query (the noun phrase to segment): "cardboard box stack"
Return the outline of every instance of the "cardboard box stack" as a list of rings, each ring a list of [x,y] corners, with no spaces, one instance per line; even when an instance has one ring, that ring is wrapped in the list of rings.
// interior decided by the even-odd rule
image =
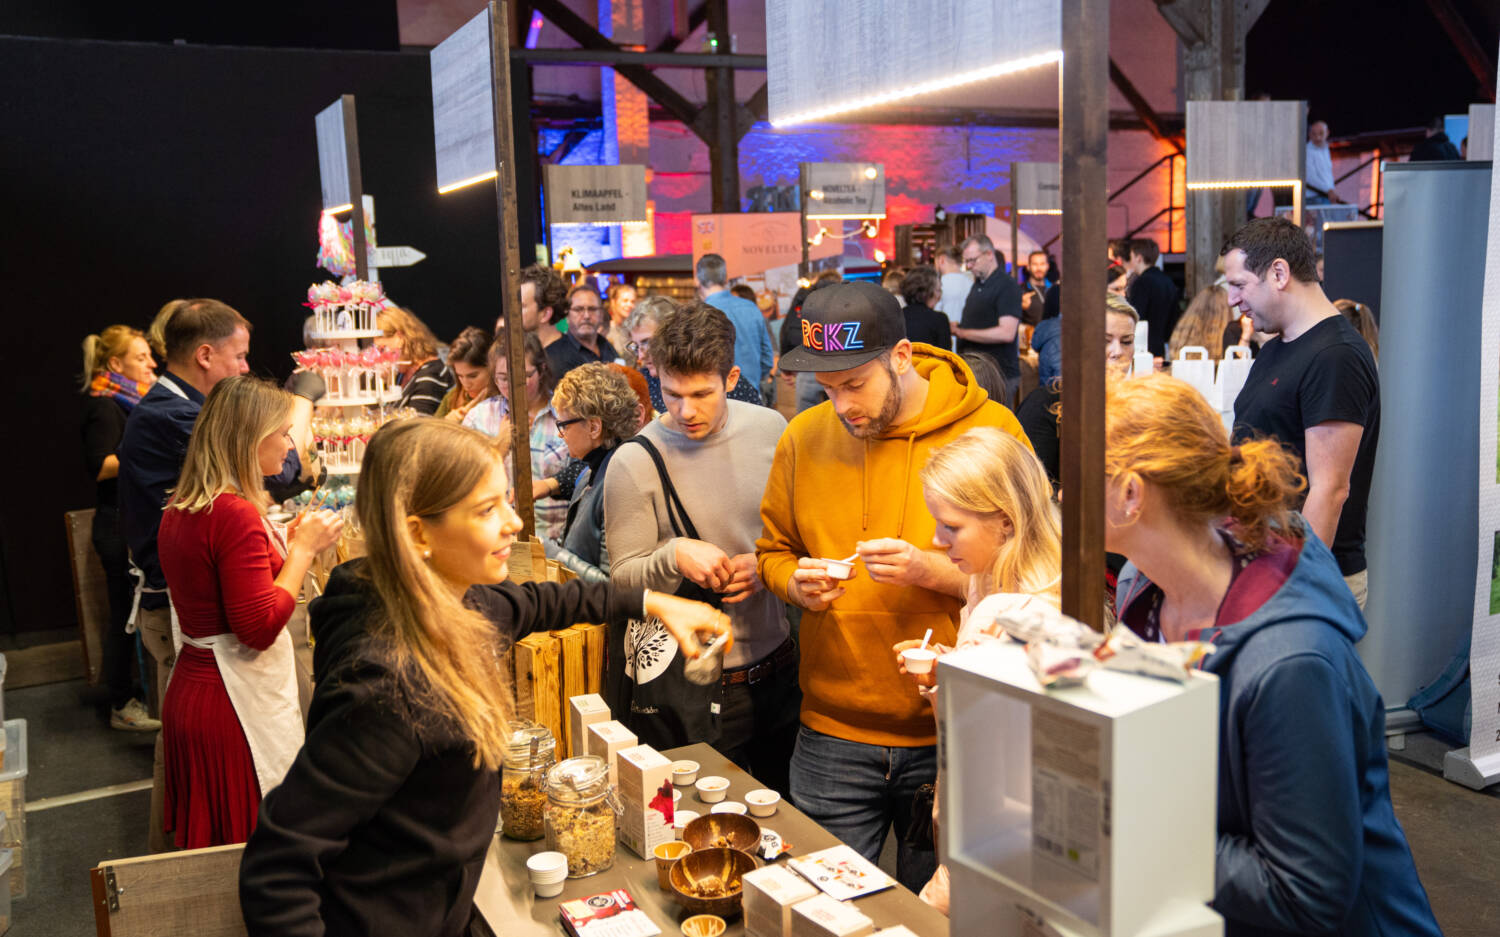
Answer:
[[[838,901],[826,895],[821,894],[794,904],[791,909],[792,919],[791,937],[866,937],[874,932],[873,921],[855,908],[851,903]]]
[[[587,754],[587,741],[589,726],[610,720],[611,716],[609,708],[599,694],[583,694],[569,698],[569,757]]]
[[[783,866],[768,865],[743,875],[743,896],[742,901],[745,931],[749,937],[789,937],[792,932],[792,913],[794,904],[818,896],[819,890],[804,878]]]
[[[618,721],[611,720],[590,725],[587,733],[586,754],[599,756],[605,759],[608,766],[611,786],[618,786],[618,751],[638,745],[637,736]]]

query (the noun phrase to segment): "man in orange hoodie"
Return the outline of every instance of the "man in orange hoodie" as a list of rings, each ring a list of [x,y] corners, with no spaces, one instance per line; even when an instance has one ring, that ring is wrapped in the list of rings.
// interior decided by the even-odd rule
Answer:
[[[988,398],[962,360],[950,352],[906,340],[903,313],[892,295],[870,282],[848,282],[815,291],[803,306],[802,345],[782,359],[786,370],[813,373],[830,400],[797,415],[779,441],[761,507],[764,530],[756,545],[759,575],[769,590],[804,610],[801,627],[801,724],[790,770],[791,797],[795,805],[873,862],[893,822],[900,842],[897,878],[911,890],[919,889],[937,865],[931,844],[907,845],[914,796],[937,775],[933,715],[910,681],[901,677],[889,647],[933,629],[932,641],[953,644],[965,579],[932,545],[936,525],[925,506],[917,474],[931,452],[976,426],[997,426],[1025,441],[1024,431],[1009,410]],[[861,560],[850,580],[830,579],[826,562],[853,554]]]

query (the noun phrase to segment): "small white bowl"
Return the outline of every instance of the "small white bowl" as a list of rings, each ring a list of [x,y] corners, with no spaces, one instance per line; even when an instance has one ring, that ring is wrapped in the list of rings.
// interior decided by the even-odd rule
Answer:
[[[557,851],[545,851],[534,854],[527,859],[526,865],[529,873],[534,879],[539,878],[545,881],[560,872],[565,876],[567,871],[567,858],[564,853]]]
[[[726,778],[715,776],[709,776],[698,779],[695,784],[699,799],[704,803],[713,804],[723,801],[727,794],[729,783]]]
[[[682,795],[682,790],[674,788],[672,795],[673,799],[674,805],[680,802]]]
[[[710,812],[714,814],[731,814],[744,815],[747,811],[746,805],[737,801],[725,801],[716,804],[712,807]]]
[[[692,821],[700,817],[698,812],[687,810],[674,810],[674,835],[676,839],[681,840],[685,826]]]
[[[925,674],[932,671],[937,655],[932,649],[910,648],[902,652],[902,661],[908,673],[913,674]]]
[[[750,815],[757,817],[769,817],[776,813],[779,802],[781,798],[777,792],[769,789],[761,789],[748,792],[745,796],[745,801],[748,805]]]
[[[837,559],[822,558],[826,566],[826,573],[829,578],[835,580],[846,580],[852,577],[853,573],[854,562]]]
[[[672,779],[675,786],[692,786],[697,779],[700,768],[699,762],[688,760],[674,762],[672,766]]]
[[[538,898],[550,898],[558,896],[562,891],[566,882],[566,879],[544,884],[533,882],[533,887],[535,894]]]

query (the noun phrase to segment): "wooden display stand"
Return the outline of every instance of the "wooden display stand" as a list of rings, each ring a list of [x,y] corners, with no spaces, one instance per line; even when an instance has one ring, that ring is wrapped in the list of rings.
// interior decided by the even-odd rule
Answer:
[[[1099,669],[1083,685],[1049,691],[1041,689],[1028,665],[1024,646],[1006,641],[947,654],[939,662],[941,850],[950,875],[952,933],[1017,937],[1041,933],[1078,937],[1219,937],[1223,921],[1205,904],[1213,897],[1215,862],[1218,681],[1198,672],[1186,683]]]
[[[178,934],[200,937],[242,937],[247,933],[238,899],[238,880],[243,844],[104,861],[90,871],[97,937],[161,937]]]
[[[105,573],[92,544],[91,531],[95,509],[66,512],[65,521],[75,593],[75,605],[88,685],[95,686],[99,684],[105,636],[111,623]]]

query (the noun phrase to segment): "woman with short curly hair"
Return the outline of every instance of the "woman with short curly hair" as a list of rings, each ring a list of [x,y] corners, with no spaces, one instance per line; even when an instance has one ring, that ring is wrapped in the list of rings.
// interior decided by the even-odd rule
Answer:
[[[562,377],[553,393],[552,406],[556,416],[558,433],[568,447],[571,456],[584,462],[587,467],[574,485],[558,559],[583,578],[592,582],[607,579],[609,564],[603,536],[603,480],[610,457],[621,442],[637,434],[640,426],[640,403],[625,377],[604,363],[590,363],[573,368]]]

